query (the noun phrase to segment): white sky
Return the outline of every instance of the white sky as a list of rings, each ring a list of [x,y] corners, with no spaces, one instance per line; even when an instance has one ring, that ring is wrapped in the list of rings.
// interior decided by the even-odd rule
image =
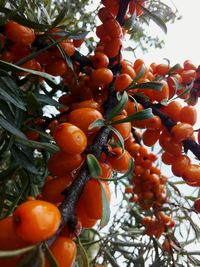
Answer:
[[[176,6],[182,16],[181,20],[177,21],[173,24],[167,24],[168,32],[166,35],[158,27],[155,23],[152,23],[152,35],[156,36],[156,34],[165,40],[165,47],[161,49],[149,49],[148,54],[141,54],[136,52],[137,56],[141,56],[149,63],[154,61],[158,63],[162,61],[164,58],[168,58],[172,64],[183,63],[185,59],[190,59],[196,65],[200,65],[200,14],[200,0],[173,0],[174,5]],[[166,2],[169,4],[172,0],[168,0],[164,2]]]

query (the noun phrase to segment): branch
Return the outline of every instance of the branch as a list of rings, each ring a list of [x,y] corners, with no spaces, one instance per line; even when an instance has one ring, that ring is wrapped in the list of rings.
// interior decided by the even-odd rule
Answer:
[[[158,104],[153,104],[143,98],[139,96],[134,96],[135,99],[141,104],[142,104],[145,109],[148,108],[152,108],[152,110],[153,114],[159,116],[161,120],[163,125],[170,131],[177,123],[173,121],[170,117],[163,113],[159,108],[160,105]],[[182,141],[184,148],[184,152],[186,153],[189,149],[200,161],[200,145],[198,144],[194,141],[190,139],[187,139]]]

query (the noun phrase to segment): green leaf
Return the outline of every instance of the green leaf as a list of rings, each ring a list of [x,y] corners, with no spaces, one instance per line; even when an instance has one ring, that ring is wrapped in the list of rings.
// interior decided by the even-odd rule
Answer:
[[[181,98],[179,97],[187,94],[191,91],[191,90],[193,86],[193,83],[192,83],[188,86],[186,86],[186,89],[180,94],[179,94],[174,98],[172,99],[174,100],[178,98]]]
[[[90,154],[88,154],[87,157],[87,165],[91,176],[95,178],[96,177],[101,176],[102,172],[101,167],[98,160],[97,159],[94,155]]]
[[[25,145],[32,148],[37,149],[43,149],[48,151],[52,153],[54,153],[58,151],[59,151],[59,149],[56,145],[49,143],[43,142],[39,142],[26,139],[20,138],[21,137],[16,137],[15,141],[20,144]]]
[[[167,31],[167,28],[165,22],[159,17],[155,14],[151,12],[146,8],[143,6],[138,2],[137,3],[148,17],[154,21],[163,31],[166,35]]]
[[[135,85],[136,82],[141,78],[142,78],[145,72],[145,68],[146,69],[144,65],[143,64],[139,72],[136,77],[135,77],[131,83],[125,90],[128,91],[129,89],[130,88]]]
[[[101,186],[102,200],[102,218],[100,223],[100,227],[101,229],[108,224],[110,217],[110,205],[108,200],[106,194],[102,185],[102,183],[99,179],[98,181],[99,181],[100,188]]]
[[[109,115],[107,119],[108,121],[112,120],[115,116],[121,113],[121,112],[124,108],[127,103],[128,99],[128,95],[126,91],[124,91],[119,102],[116,107],[113,108],[115,109],[113,109],[111,114]]]
[[[45,267],[45,256],[44,252],[40,246],[38,253],[38,267]]]
[[[168,74],[172,73],[178,69],[182,67],[181,66],[178,62],[178,64],[176,64],[169,69]]]
[[[144,82],[146,83],[141,83],[130,86],[132,85],[130,85],[126,91],[133,89],[138,89],[136,88],[145,89],[149,89],[156,90],[160,91],[162,89],[163,85],[162,83],[154,82]]]
[[[54,99],[44,94],[42,94],[36,93],[35,96],[37,98],[38,102],[39,102],[44,105],[49,105],[57,107],[57,108],[62,107],[63,107],[63,104],[60,103]]]
[[[56,260],[54,256],[46,243],[44,244],[45,248],[45,254],[48,260],[48,264],[49,263],[51,267],[59,267],[59,265]]]
[[[65,5],[63,9],[61,10],[56,18],[52,23],[51,28],[53,28],[57,26],[64,18],[66,15],[68,9],[68,5],[65,3],[64,2]]]
[[[33,246],[29,246],[27,247],[14,250],[8,250],[10,251],[4,250],[6,251],[0,251],[0,258],[6,258],[18,256],[28,252],[34,249],[36,249],[36,245],[31,245]]]
[[[57,81],[55,77],[51,75],[44,72],[37,71],[25,68],[23,68],[14,64],[10,63],[0,60],[0,68],[7,71],[20,71],[18,70],[25,72],[27,72],[32,74],[37,75],[44,78],[45,79],[49,80],[54,83],[57,84]]]
[[[35,95],[33,92],[28,92],[27,97],[27,106],[28,112],[34,116],[42,116],[43,113],[41,104],[40,104]]]
[[[20,179],[21,183],[21,187],[19,192],[18,193],[16,197],[9,208],[6,212],[5,217],[7,217],[12,214],[14,210],[18,204],[18,203],[23,196],[24,193],[27,188],[29,183],[29,179],[28,175],[24,173],[23,176],[21,173]]]
[[[0,117],[0,123],[1,127],[8,131],[9,132],[13,135],[14,135],[25,140],[27,140],[27,137],[24,135],[25,134],[13,126],[1,116]]]
[[[125,29],[130,30],[134,27],[136,20],[137,16],[136,15],[136,9],[135,11],[129,18],[125,20],[125,22],[123,26]]]
[[[13,91],[8,84],[4,82],[3,77],[1,77],[0,82],[0,98],[11,103],[17,107],[23,110],[26,110],[25,105],[25,104],[19,96],[18,92],[19,90],[19,88],[16,88],[14,92]]]
[[[111,125],[114,125],[119,124],[125,122],[130,122],[138,120],[142,120],[152,118],[153,116],[152,110],[151,108],[147,108],[147,109],[141,111],[134,114],[132,114],[123,119],[112,122]]]
[[[84,247],[81,242],[80,238],[78,236],[77,240],[78,238],[78,244],[81,256],[82,263],[82,267],[89,267],[90,265],[89,266],[89,261],[88,256]]]
[[[124,143],[124,140],[122,136],[119,131],[114,128],[110,126],[111,131],[116,135],[119,141],[119,143],[124,153],[125,146]]]
[[[25,18],[26,17],[23,17],[19,15],[15,12],[12,12],[14,11],[4,7],[1,7],[0,10],[0,12],[5,14],[7,18],[9,18],[17,22],[22,25],[30,28],[37,29],[43,31],[49,28],[49,25],[40,24],[38,23]]]
[[[95,121],[91,123],[88,127],[88,130],[91,130],[97,127],[100,128],[104,126],[105,126],[105,124],[103,120],[101,119],[96,119]]]
[[[38,170],[36,168],[34,164],[33,159],[29,158],[28,153],[26,153],[25,149],[21,148],[21,150],[18,146],[14,145],[11,149],[12,154],[15,159],[16,163],[18,163],[18,165],[23,167],[25,169],[29,171],[34,174],[38,174]]]

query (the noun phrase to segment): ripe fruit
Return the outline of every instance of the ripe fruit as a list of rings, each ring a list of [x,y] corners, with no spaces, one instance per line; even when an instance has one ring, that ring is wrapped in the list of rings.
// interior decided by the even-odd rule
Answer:
[[[105,193],[108,201],[110,201],[110,192],[109,187],[107,183],[103,181],[100,181],[100,184],[97,180],[93,179],[91,179],[85,184],[81,198],[84,204],[84,207],[88,217],[92,219],[96,219],[97,220],[102,218],[102,194],[101,187],[102,186]],[[100,185],[101,182],[101,186]],[[94,200],[95,198],[95,202]]]
[[[173,127],[171,131],[171,135],[176,139],[174,140],[181,141],[182,141],[192,136],[194,131],[192,126],[190,124],[184,123],[179,123],[177,124]]]
[[[59,266],[60,267],[72,267],[74,263],[76,258],[77,250],[76,245],[73,240],[70,239],[63,236],[59,236],[54,242],[51,246],[50,249],[57,262]],[[47,260],[46,259],[45,266],[45,267],[49,267],[50,266]]]
[[[196,123],[197,119],[197,112],[195,108],[196,107],[190,106],[184,106],[180,111],[180,121],[183,122],[193,125]]]
[[[101,52],[97,52],[92,58],[92,63],[95,68],[106,68],[108,66],[109,62],[109,58],[105,54]]]
[[[69,154],[81,154],[85,149],[87,145],[87,139],[85,133],[80,129],[76,126],[70,123],[62,123],[56,128],[53,135],[54,139],[57,144],[61,149],[62,150]]]
[[[89,134],[98,131],[99,128],[97,127],[94,128],[89,130],[88,128],[91,123],[98,119],[103,119],[103,117],[101,113],[97,110],[92,108],[79,108],[70,112],[68,116],[68,121],[73,124],[80,128],[85,134]]]
[[[65,176],[69,174],[71,172],[79,168],[83,161],[83,159],[81,155],[79,154],[75,154],[72,156],[62,151],[58,151],[52,155],[48,162],[48,168],[52,175],[53,174],[55,176]]]
[[[128,171],[130,163],[131,157],[128,151],[124,150],[124,152],[123,152],[121,147],[116,147],[114,148],[113,148],[111,153],[113,153],[108,157],[108,161],[111,165],[113,169],[114,170],[118,172],[125,173]]]
[[[33,43],[35,39],[35,34],[33,30],[27,27],[21,25],[16,22],[12,21],[8,21],[5,26],[5,30],[6,36],[7,38],[15,43],[18,43],[24,45],[29,45]]]
[[[92,83],[96,86],[103,86],[107,85],[112,82],[113,78],[113,74],[111,70],[107,68],[100,68],[95,70],[94,70],[91,75],[91,79]]]
[[[115,90],[118,91],[122,92],[123,91],[131,84],[132,80],[132,79],[128,74],[124,73],[122,75],[121,73],[118,77],[117,75],[114,85],[115,86]]]
[[[128,138],[131,132],[131,123],[129,122],[125,122],[123,123],[122,123],[114,125],[113,126],[121,135],[125,141]],[[119,115],[115,116],[113,120],[112,121],[112,122],[126,118],[126,116],[122,115]],[[117,137],[114,133],[114,137],[116,141]]]
[[[17,234],[22,240],[33,243],[39,242],[47,239],[51,237],[57,230],[59,226],[61,221],[61,217],[60,212],[56,206],[48,202],[39,200],[31,200],[25,202],[18,206],[13,215],[13,221],[15,229]]]

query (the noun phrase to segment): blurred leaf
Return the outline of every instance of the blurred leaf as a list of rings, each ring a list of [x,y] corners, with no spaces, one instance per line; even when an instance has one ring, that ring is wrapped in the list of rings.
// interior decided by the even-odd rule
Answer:
[[[27,106],[28,112],[34,116],[42,116],[43,114],[42,107],[38,100],[33,92],[28,92],[27,95]]]
[[[169,69],[168,74],[170,74],[177,70],[177,69],[181,68],[181,66],[178,62],[178,64],[176,64]]]
[[[121,113],[121,112],[124,108],[127,103],[128,99],[128,95],[127,92],[124,91],[119,102],[116,107],[114,107],[111,113],[108,117],[107,120],[110,121],[117,115]]]
[[[99,162],[95,156],[91,154],[88,154],[87,157],[87,164],[91,177],[95,177],[93,178],[100,176],[101,176],[102,172],[101,166],[100,166]]]
[[[131,83],[126,89],[126,91],[128,91],[130,87],[134,86],[137,81],[143,77],[145,73],[145,69],[146,69],[144,65],[142,65],[142,66],[136,77],[135,77]]]
[[[148,119],[153,117],[152,109],[150,108],[146,108],[148,109],[145,109],[136,113],[130,115],[123,119],[112,122],[111,125],[114,125],[119,124],[125,122],[133,122],[131,121],[141,120]]]
[[[43,142],[39,142],[26,139],[20,138],[21,137],[16,137],[16,143],[17,143],[28,146],[29,147],[31,147],[35,149],[43,149],[49,151],[49,152],[54,153],[58,151],[59,149],[56,145],[49,143]]]
[[[63,19],[66,15],[68,8],[67,4],[65,3],[64,2],[65,5],[63,9],[61,10],[56,18],[52,23],[51,27],[53,28],[57,26],[58,24],[59,26],[59,24]]]
[[[19,166],[21,166],[25,169],[29,171],[34,174],[38,174],[38,171],[34,164],[33,159],[29,158],[29,157],[26,153],[26,152],[22,147],[21,150],[18,146],[14,145],[16,146],[12,146],[11,150],[12,154]]]
[[[104,126],[105,126],[105,124],[103,120],[101,119],[96,119],[95,121],[91,123],[88,127],[88,130],[91,130],[97,127],[100,128]]]
[[[14,250],[4,251],[0,251],[0,258],[5,258],[18,256],[28,252],[36,248],[36,245],[31,245],[33,246],[29,246],[27,247]]]
[[[45,261],[45,256],[44,252],[40,246],[38,253],[38,267],[45,267],[46,266]]]
[[[117,264],[117,262],[110,252],[106,249],[103,249],[103,250],[105,254],[105,256],[111,265],[111,266],[115,267],[119,267],[121,266]]]
[[[91,266],[89,264],[89,260],[85,249],[81,242],[80,238],[78,236],[77,240],[78,238],[78,244],[80,251],[82,263],[82,267],[87,267]]]
[[[44,94],[42,94],[36,93],[35,96],[40,103],[44,105],[49,105],[57,107],[57,108],[62,107],[63,107],[63,105],[54,99]]]
[[[124,142],[124,140],[122,136],[119,131],[115,129],[115,128],[110,126],[111,131],[116,135],[119,141],[119,143],[123,151],[124,151],[125,147]]]
[[[27,140],[27,137],[24,135],[25,134],[13,126],[1,116],[0,117],[0,123],[1,127],[5,129],[6,130],[11,133],[11,134],[23,139]]]
[[[48,262],[50,265],[50,267],[59,267],[59,266],[54,256],[46,243],[45,244],[45,254],[48,260]]]
[[[144,82],[146,83],[142,83],[136,84],[131,86],[131,85],[125,90],[127,91],[133,89],[138,89],[136,88],[145,89],[149,89],[156,90],[160,91],[162,89],[163,85],[162,83],[154,82]]]
[[[167,31],[167,28],[165,22],[159,17],[155,14],[151,12],[143,6],[138,2],[137,3],[149,18],[153,20],[163,31],[166,35]]]
[[[10,63],[0,60],[0,68],[7,71],[16,71],[21,70],[19,71],[27,72],[32,74],[37,75],[51,81],[52,82],[56,84],[57,84],[56,78],[53,76],[44,72],[42,72],[30,69],[24,68],[23,68],[14,64]]]
[[[23,172],[23,175],[21,171],[20,179],[21,183],[21,187],[19,192],[12,203],[8,210],[6,211],[5,216],[6,217],[7,217],[12,214],[14,210],[18,204],[18,203],[22,197],[27,188],[27,187],[29,183],[29,179],[28,175]]]
[[[102,229],[103,227],[107,225],[110,219],[110,205],[105,192],[103,186],[102,187],[102,182],[99,180],[98,179],[101,188],[102,198],[102,216],[100,224],[100,228]]]

